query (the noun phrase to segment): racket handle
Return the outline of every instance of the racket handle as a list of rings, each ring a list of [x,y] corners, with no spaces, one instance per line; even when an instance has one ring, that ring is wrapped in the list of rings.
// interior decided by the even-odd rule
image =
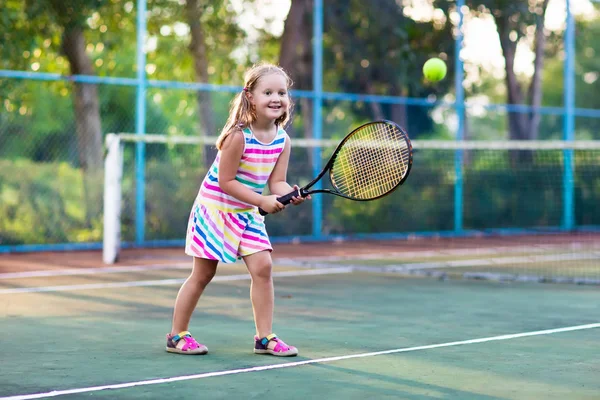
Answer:
[[[290,203],[293,197],[306,197],[302,189],[298,189],[291,192],[286,195],[277,198],[277,201],[283,204],[284,205],[286,205]],[[268,214],[268,213],[260,208],[259,209],[259,213],[264,216]]]

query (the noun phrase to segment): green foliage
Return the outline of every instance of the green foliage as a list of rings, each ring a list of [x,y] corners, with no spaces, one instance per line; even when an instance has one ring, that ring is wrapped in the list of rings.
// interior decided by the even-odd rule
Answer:
[[[0,92],[0,244],[46,243],[99,241],[101,237],[101,176],[90,176],[87,183],[79,169],[73,110],[73,84],[67,81],[45,82],[2,78]],[[454,42],[450,17],[456,3],[438,0],[432,4],[442,12],[433,21],[416,21],[405,15],[399,1],[389,0],[325,2],[324,63],[325,90],[438,99],[453,88]],[[0,69],[35,71],[69,75],[71,70],[60,46],[64,28],[83,27],[89,56],[98,76],[136,77],[136,3],[131,0],[0,0]],[[385,232],[453,229],[453,166],[431,168],[433,160],[419,157],[407,184],[391,196],[374,203],[354,203],[326,196],[325,233]],[[465,222],[469,227],[503,226],[513,220],[528,224],[555,224],[560,213],[559,194],[555,189],[538,190],[536,185],[547,185],[540,170],[527,176],[532,185],[515,195],[518,179],[489,165],[478,165],[465,176],[466,187]],[[149,144],[146,148],[147,239],[182,239],[190,208],[204,174],[199,149],[193,151]],[[248,37],[238,24],[238,15],[227,0],[198,0],[205,37],[210,84],[240,85],[246,67],[258,59],[277,62],[280,48],[279,38],[260,28],[256,38]],[[196,80],[184,1],[148,0],[147,79],[191,82]],[[151,88],[147,90],[146,132],[174,135],[196,135],[200,124],[196,93],[191,90]],[[577,59],[577,106],[599,108],[597,93],[600,80],[593,77],[599,72],[596,41],[600,28],[598,21],[578,22]],[[135,131],[136,90],[133,86],[98,85],[103,133]],[[368,102],[324,101],[324,137],[339,138],[355,126],[372,118],[373,110]],[[447,123],[454,111],[407,105],[408,131],[419,139],[452,138],[454,133]],[[595,210],[600,191],[595,164],[578,161],[576,209],[578,223],[599,224]],[[532,23],[532,2],[500,0],[467,1],[473,14],[511,15],[518,38],[524,37]],[[553,35],[549,47],[544,76],[544,105],[562,105],[561,35]],[[292,208],[268,221],[271,235],[289,235],[291,225],[295,234],[311,234],[311,204]],[[470,137],[495,139],[507,130],[505,113],[470,114],[468,120]],[[124,240],[134,238],[135,194],[134,154],[127,153],[124,180]],[[448,58],[448,78],[435,85],[424,84],[420,67],[427,58],[441,55]],[[290,182],[307,183],[313,175],[305,149],[294,149],[289,174]],[[216,125],[221,127],[227,116],[231,92],[212,92]],[[468,94],[485,94],[494,102],[502,102],[504,93],[493,92],[499,81],[489,78],[467,89]],[[543,116],[540,138],[560,138],[561,117]],[[599,138],[594,119],[582,119],[577,122],[578,138]],[[551,204],[551,216],[522,206],[542,201]],[[296,132],[303,131],[300,104],[293,122]],[[390,105],[379,104],[386,118],[395,112]],[[253,1],[243,0],[244,9],[257,8]],[[548,172],[554,174],[561,172],[549,167]],[[443,117],[433,119],[434,110]]]
[[[562,163],[562,152],[538,152],[531,164],[511,167],[508,152],[499,151],[497,155],[490,152],[466,154],[463,179],[464,189],[463,197],[464,229],[470,229],[556,227],[561,225],[563,212]],[[451,152],[420,153],[416,160],[407,182],[391,195],[375,202],[353,202],[330,196],[324,197],[326,212],[325,233],[351,234],[358,233],[432,231],[454,230],[454,184],[455,178]],[[576,153],[575,176],[576,224],[581,225],[594,225],[600,223],[600,215],[594,212],[595,204],[600,196],[600,164],[597,152],[582,151]]]
[[[0,38],[0,67],[5,69],[30,70],[69,75],[69,66],[61,50],[62,24],[73,23],[76,27],[85,22],[87,51],[99,76],[134,77],[136,68],[136,8],[133,2],[121,0],[86,0],[68,3],[53,0],[20,2],[0,0],[0,6],[4,6],[1,21],[6,28]],[[72,84],[64,81],[48,82],[1,79],[0,86],[3,101],[0,116],[0,157],[27,157],[33,160],[66,160],[78,165],[72,98]],[[149,14],[148,23],[149,41],[158,44],[147,53],[148,73],[150,79],[189,81],[195,80],[192,58],[188,51],[189,34],[181,34],[181,27],[186,25],[185,7],[179,2],[160,0],[149,0],[148,5]],[[235,23],[235,14],[224,0],[204,0],[199,2],[204,9],[202,20],[207,34],[206,41],[210,63],[209,70],[212,83],[240,83],[245,66],[234,61],[231,57],[233,50],[242,44],[245,35]],[[193,91],[149,89],[147,99],[146,132],[179,135],[196,135],[198,131],[197,99]],[[134,132],[136,88],[124,86],[99,85],[100,106],[103,132]],[[225,120],[231,93],[213,93],[217,122]]]
[[[97,241],[101,239],[102,223],[101,213],[96,213],[90,221],[86,221],[86,194],[81,170],[75,169],[65,163],[38,163],[23,159],[12,160],[0,160],[0,230],[0,244],[32,244]],[[103,183],[100,176],[94,184],[100,187]],[[100,199],[94,199],[95,203]]]
[[[600,90],[600,60],[598,56],[600,52],[600,46],[597,39],[600,34],[600,19],[576,21],[576,27],[577,37],[575,43],[575,93],[576,97],[575,104],[578,108],[600,109],[600,101],[597,94]],[[564,67],[564,61],[561,56],[547,60],[544,72],[544,103],[562,106],[564,102],[564,87],[563,83]],[[578,118],[576,122],[576,139],[583,140],[600,139],[600,135],[597,128],[598,123],[596,118]],[[561,50],[565,49],[561,42]],[[563,138],[561,133],[557,138]],[[562,120],[559,116],[555,118]]]
[[[330,91],[423,98],[443,93],[452,88],[452,79],[446,79],[433,85],[426,83],[422,75],[422,67],[426,60],[433,56],[446,58],[452,60],[454,56],[454,41],[447,11],[443,19],[436,21],[416,21],[404,15],[403,10],[395,0],[380,0],[367,2],[355,0],[348,3],[342,2],[328,4],[325,8],[324,55],[325,72],[324,81],[325,90]],[[407,105],[404,113],[409,116],[406,121],[399,121],[415,138],[424,132],[432,130],[433,126],[429,109],[419,106]],[[360,103],[354,103],[352,109],[352,114],[369,119],[373,118],[371,107],[360,107]],[[382,104],[382,111],[387,118],[393,119],[391,106]],[[448,75],[452,76],[454,69],[453,63],[448,63]]]
[[[325,51],[328,79],[324,79],[327,89],[332,91],[343,89],[350,92],[376,94],[407,95],[411,97],[424,97],[432,92],[433,88],[423,85],[422,66],[427,59],[435,55],[443,54],[451,59],[454,52],[454,44],[449,21],[437,25],[433,21],[419,22],[405,16],[402,9],[394,0],[379,0],[366,3],[356,0],[348,3],[333,3],[326,8],[325,25],[329,28],[324,35]],[[452,86],[451,81],[445,81],[436,89],[442,91]],[[375,85],[375,93],[367,91],[369,82]],[[450,62],[448,74],[453,74],[453,66]],[[353,39],[351,45],[347,45],[349,37]]]
[[[146,199],[145,209],[146,213],[146,229],[145,236],[147,240],[158,239],[180,239],[184,237],[190,210],[199,189],[200,184],[206,171],[200,164],[191,163],[183,157],[178,162],[154,160],[147,164]],[[135,178],[130,175],[123,182],[124,201],[122,205],[122,225],[124,229],[122,233],[124,240],[132,240],[135,236]]]
[[[32,20],[48,18],[59,25],[67,29],[76,27],[83,28],[88,17],[104,5],[109,3],[111,0],[78,0],[66,2],[61,0],[25,0],[25,7],[28,18]]]
[[[96,242],[101,240],[102,229],[101,192],[90,196],[85,187],[82,172],[66,163],[35,163],[28,160],[0,160],[0,241],[0,245],[37,243]],[[547,227],[560,225],[562,216],[561,151],[534,158],[531,165],[511,168],[506,151],[501,154],[466,154],[464,182],[464,225],[466,229]],[[409,179],[394,194],[372,202],[354,202],[331,196],[324,196],[324,233],[352,235],[358,233],[447,231],[454,229],[454,176],[452,152],[418,153]],[[156,156],[147,164],[146,199],[145,207],[147,227],[146,239],[183,239],[190,210],[206,170],[196,161],[200,148],[178,146],[158,152],[150,146],[148,150]],[[595,211],[600,192],[600,159],[597,152],[581,151],[576,153],[575,197],[577,225],[600,225],[600,215]],[[298,207],[289,207],[284,213],[268,217],[268,232],[274,236],[311,235],[311,202]],[[135,236],[135,175],[133,171],[133,150],[126,153],[122,203],[123,240],[132,241]],[[304,163],[293,163],[293,180],[303,183],[312,175]],[[103,177],[100,172],[90,184],[101,190]],[[93,211],[91,220],[86,220],[86,208]]]
[[[185,81],[195,81],[193,58],[189,51],[190,37],[189,33],[181,34],[188,23],[185,3],[166,0],[148,0],[148,9],[152,10],[151,16],[148,20],[148,33],[150,37],[156,40],[157,46],[155,50],[149,52],[147,56],[148,63],[156,65],[156,72],[150,75],[154,79]],[[209,63],[209,82],[216,84],[241,84],[246,65],[240,64],[232,58],[232,54],[239,46],[244,46],[245,34],[235,22],[236,15],[226,0],[198,0],[198,4],[201,14],[200,24],[204,33],[207,55]]]

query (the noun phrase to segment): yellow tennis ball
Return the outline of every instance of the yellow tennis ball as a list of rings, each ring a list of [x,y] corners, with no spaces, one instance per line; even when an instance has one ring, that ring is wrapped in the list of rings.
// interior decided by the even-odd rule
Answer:
[[[442,80],[445,76],[447,72],[447,67],[444,61],[439,58],[432,58],[427,60],[423,66],[423,73],[426,79],[432,82],[436,82]]]

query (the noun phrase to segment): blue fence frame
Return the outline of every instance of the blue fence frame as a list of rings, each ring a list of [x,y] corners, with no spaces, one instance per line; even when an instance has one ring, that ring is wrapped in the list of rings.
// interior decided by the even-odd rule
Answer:
[[[465,104],[463,87],[464,69],[461,57],[455,57],[455,102],[449,103],[418,98],[323,92],[322,83],[323,73],[323,0],[314,0],[313,51],[313,91],[294,91],[293,96],[313,99],[313,114],[314,138],[322,138],[322,104],[324,100],[356,101],[429,106],[444,104],[455,108],[458,119],[456,140],[463,140],[465,110],[469,107]],[[146,94],[147,88],[163,88],[189,90],[205,90],[225,92],[237,92],[242,89],[237,86],[172,81],[148,80],[146,74],[146,55],[144,51],[144,43],[146,35],[146,0],[137,0],[137,44],[136,53],[137,73],[136,78],[102,77],[81,75],[67,76],[49,73],[5,70],[0,70],[0,77],[5,78],[50,81],[66,80],[75,82],[131,86],[136,87],[136,107],[135,134],[145,135]],[[542,107],[534,109],[541,114],[564,116],[563,138],[566,142],[574,140],[575,117],[600,117],[600,110],[590,109],[579,109],[575,107],[575,42],[574,19],[570,10],[571,0],[566,0],[566,21],[564,75],[564,107]],[[156,247],[181,245],[183,240],[168,240],[146,241],[144,236],[145,228],[145,144],[138,143],[136,149],[136,235],[134,243],[124,243],[122,247]],[[411,236],[465,236],[473,232],[463,230],[463,190],[462,151],[456,151],[455,158],[456,181],[455,188],[454,230],[449,232],[432,232],[352,235],[356,238],[399,238]],[[573,150],[564,150],[563,211],[562,230],[571,230],[575,228],[574,213],[574,179]],[[0,253],[40,251],[59,251],[100,249],[103,243],[63,243],[65,244],[0,246]],[[335,239],[340,237],[322,234],[322,218],[323,202],[317,195],[312,202],[312,235],[299,238],[306,241]],[[459,27],[455,45],[456,55],[460,54],[463,42],[463,8],[466,0],[457,0],[459,15]],[[531,106],[521,105],[489,104],[484,107],[490,110],[525,112],[534,110]],[[315,175],[321,170],[321,149],[315,147],[313,171]],[[496,234],[522,234],[534,231],[524,229],[490,230]],[[291,240],[285,237],[278,237],[274,242]]]
[[[564,64],[564,99],[565,111],[563,121],[564,125],[563,130],[563,139],[566,141],[573,141],[575,124],[574,117],[575,87],[575,71],[574,67],[575,51],[575,44],[574,19],[570,9],[570,0],[566,0],[566,9],[567,11],[566,18],[565,50],[566,54]],[[569,230],[575,226],[574,215],[574,169],[573,150],[564,150],[563,198],[563,230]]]

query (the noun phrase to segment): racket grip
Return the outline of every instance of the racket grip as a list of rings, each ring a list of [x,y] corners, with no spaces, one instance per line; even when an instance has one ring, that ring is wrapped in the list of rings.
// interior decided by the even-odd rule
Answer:
[[[306,197],[303,192],[302,189],[298,189],[291,192],[286,195],[277,198],[277,201],[283,204],[284,205],[286,205],[290,203],[293,197]],[[259,209],[259,213],[264,216],[268,214],[268,213],[260,208]]]

